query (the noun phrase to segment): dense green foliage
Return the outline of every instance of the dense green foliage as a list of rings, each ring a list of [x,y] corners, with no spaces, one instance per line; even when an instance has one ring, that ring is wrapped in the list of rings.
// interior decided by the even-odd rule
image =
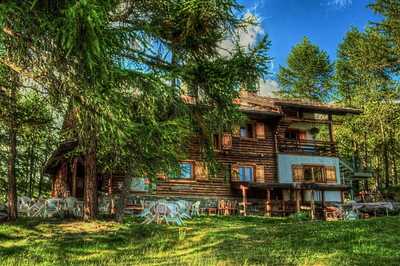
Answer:
[[[398,244],[400,240],[399,229],[399,217],[372,218],[368,220],[329,222],[298,222],[282,218],[242,217],[203,217],[189,221],[182,227],[159,225],[141,225],[134,222],[122,224],[98,221],[89,223],[63,221],[59,222],[21,221],[16,224],[0,224],[0,265],[21,265],[46,264],[68,265],[72,264],[97,265],[161,265],[266,265],[397,265],[400,258]]]
[[[400,45],[399,38],[400,3],[396,1],[377,1],[370,6],[374,11],[383,16],[383,20],[372,24],[363,32],[356,29],[351,29],[339,47],[338,52],[338,59],[336,65],[336,75],[338,94],[338,99],[344,104],[360,108],[364,112],[359,116],[345,120],[343,126],[338,127],[337,136],[342,157],[346,158],[350,161],[354,155],[358,163],[357,168],[369,168],[373,170],[375,178],[370,185],[376,184],[378,188],[382,188],[383,184],[388,187],[394,184],[399,184],[400,154],[400,137],[399,133],[400,123],[400,106],[399,101],[400,97],[399,80]]]
[[[32,91],[28,91],[25,95],[19,97],[19,107],[20,115],[17,141],[19,149],[16,163],[17,187],[21,194],[33,197],[43,196],[48,194],[50,187],[50,181],[48,177],[44,176],[42,168],[48,158],[55,148],[60,133],[59,126],[56,121],[60,119],[54,116],[57,114],[51,108],[47,102],[44,102],[42,98]],[[0,202],[5,202],[7,187],[7,161],[9,152],[7,147],[8,137],[5,124],[3,119],[0,124]]]
[[[358,108],[362,111],[361,115],[342,118],[342,125],[336,127],[336,137],[341,159],[354,167],[356,171],[373,171],[374,177],[366,187],[381,190],[383,186],[388,187],[399,184],[400,156],[400,89],[399,85],[400,63],[400,2],[393,0],[377,0],[369,6],[373,11],[382,16],[381,20],[371,22],[364,32],[352,27],[338,48],[338,56],[333,68],[326,53],[305,39],[293,48],[288,58],[288,66],[279,68],[278,79],[282,88],[281,95],[287,97],[333,102],[346,106]]]
[[[325,102],[331,98],[332,94],[332,89],[333,67],[326,52],[319,49],[319,47],[313,44],[305,37],[302,42],[293,47],[288,57],[287,67],[280,67],[278,75],[278,80],[281,87],[280,93],[282,96],[315,100]]]
[[[40,97],[51,104],[58,115],[72,119],[73,128],[63,127],[63,138],[78,138],[80,146],[78,152],[85,156],[86,184],[96,179],[96,161],[102,170],[110,172],[117,169],[131,176],[145,176],[154,177],[156,173],[173,169],[184,154],[184,142],[195,132],[203,136],[205,158],[211,157],[210,139],[214,131],[229,130],[231,123],[240,119],[238,108],[232,101],[239,96],[240,87],[255,92],[258,79],[266,73],[269,60],[267,54],[268,42],[265,37],[257,45],[245,49],[237,45],[226,55],[219,54],[219,44],[237,31],[255,23],[245,17],[242,7],[233,0],[182,0],[159,1],[153,0],[133,1],[94,1],[90,0],[62,1],[5,1],[0,7],[0,43],[1,47],[0,62],[7,75],[12,76],[15,82],[4,87],[4,96],[18,89],[17,98],[25,93],[24,81],[40,92]],[[9,122],[15,121],[14,115],[4,122],[6,132],[16,132]],[[190,94],[192,104],[188,104],[181,96]],[[21,153],[22,146],[17,146],[17,153]]]

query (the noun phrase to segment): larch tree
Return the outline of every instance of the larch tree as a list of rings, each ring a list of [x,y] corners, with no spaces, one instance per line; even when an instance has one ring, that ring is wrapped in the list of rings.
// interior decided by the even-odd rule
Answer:
[[[299,98],[304,98],[322,102],[326,102],[330,100],[332,96],[333,81],[333,65],[330,61],[327,53],[312,43],[305,37],[301,42],[293,47],[288,57],[287,66],[288,67],[280,66],[278,75],[278,79],[281,89],[280,93],[282,97]]]
[[[338,129],[338,139],[343,155],[348,157],[354,154],[361,162],[361,166],[371,168],[375,174],[377,189],[387,188],[398,182],[397,170],[399,165],[399,154],[400,140],[396,128],[400,128],[400,119],[399,115],[400,107],[398,101],[400,97],[398,79],[399,75],[400,49],[399,35],[400,5],[399,1],[388,1],[382,0],[369,5],[372,9],[384,18],[380,21],[372,23],[362,32],[356,29],[350,29],[338,50],[338,59],[336,65],[336,78],[338,90],[338,97],[342,103],[362,109],[364,114],[348,120]]]
[[[23,54],[25,60],[21,62],[10,59],[1,63],[9,68],[16,67],[20,75],[35,81],[37,87],[45,92],[59,108],[65,110],[72,105],[75,111],[75,126],[70,135],[78,139],[80,152],[85,157],[85,219],[96,217],[98,165],[109,174],[118,169],[126,176],[146,176],[153,178],[159,173],[176,169],[178,160],[182,158],[185,150],[185,143],[192,134],[201,134],[206,140],[216,130],[228,130],[232,122],[239,118],[238,106],[234,104],[241,88],[256,92],[259,78],[267,72],[269,60],[267,54],[268,42],[265,37],[256,46],[244,48],[237,45],[226,55],[221,55],[219,47],[223,40],[235,37],[237,29],[243,29],[255,22],[245,18],[242,7],[235,0],[180,0],[158,1],[154,0],[102,1],[83,0],[75,1],[5,1],[1,14],[5,21],[14,21],[11,25],[2,24],[3,34],[29,48]],[[124,203],[124,193],[122,193],[121,210]],[[126,187],[129,181],[127,177],[124,182]],[[209,141],[204,141],[207,150],[208,145]]]

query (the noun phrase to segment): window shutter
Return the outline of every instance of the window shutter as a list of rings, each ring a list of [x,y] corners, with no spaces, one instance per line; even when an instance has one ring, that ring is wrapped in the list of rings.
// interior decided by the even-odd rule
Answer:
[[[195,179],[198,180],[206,180],[208,175],[208,172],[206,164],[203,162],[196,161],[194,165],[194,169]]]
[[[240,181],[239,172],[239,168],[238,164],[232,164],[231,169],[231,181],[238,182]]]
[[[265,127],[263,122],[256,122],[256,137],[259,139],[265,139]]]
[[[163,173],[159,173],[156,175],[158,179],[162,180],[166,180],[167,178],[165,174]]]
[[[223,133],[222,142],[222,147],[225,151],[226,150],[232,149],[232,134],[228,133]]]
[[[335,183],[337,182],[336,177],[336,168],[333,166],[328,166],[324,168],[326,169],[325,170],[326,178],[328,183]]]
[[[233,136],[238,137],[240,137],[240,125],[234,125],[232,129],[232,132]]]
[[[306,132],[304,131],[299,131],[298,136],[300,141],[301,140],[306,140]]]
[[[303,166],[301,165],[294,165],[292,166],[293,178],[293,182],[299,182],[303,181],[304,176],[303,173]]]
[[[264,170],[264,165],[257,165],[256,168],[256,182],[259,183],[265,183]]]

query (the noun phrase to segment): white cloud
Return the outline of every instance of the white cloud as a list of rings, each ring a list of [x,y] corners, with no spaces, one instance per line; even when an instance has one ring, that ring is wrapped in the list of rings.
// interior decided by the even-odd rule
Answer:
[[[247,11],[244,16],[246,19],[257,22],[255,25],[250,25],[245,29],[238,30],[236,33],[238,40],[237,40],[240,46],[246,49],[246,48],[256,46],[258,38],[266,33],[261,25],[261,20],[259,16],[255,15],[256,9],[264,3],[261,1],[257,1],[251,12]],[[272,80],[264,80],[260,79],[259,84],[259,95],[263,96],[272,97],[276,97],[276,93],[279,89],[277,82]],[[235,45],[233,38],[236,36],[230,36],[220,44],[221,49],[219,49],[219,53],[224,56],[229,56]],[[274,72],[274,63],[275,62],[271,61],[270,68],[271,71]]]
[[[279,96],[277,94],[279,91],[279,86],[277,82],[273,80],[260,80],[259,87],[259,93],[257,93],[261,96],[271,97],[275,97]]]
[[[344,8],[351,5],[353,1],[351,0],[329,0],[328,5],[333,6],[339,7],[340,8]]]
[[[257,22],[257,25],[250,25],[245,29],[241,29],[234,33],[238,36],[228,36],[226,40],[222,41],[220,45],[221,49],[220,50],[220,54],[228,56],[231,50],[233,50],[235,44],[234,42],[234,38],[238,37],[238,42],[241,47],[245,48],[254,46],[257,42],[258,37],[264,35],[264,30],[261,25],[259,17],[249,11],[247,11],[244,16],[245,19]]]

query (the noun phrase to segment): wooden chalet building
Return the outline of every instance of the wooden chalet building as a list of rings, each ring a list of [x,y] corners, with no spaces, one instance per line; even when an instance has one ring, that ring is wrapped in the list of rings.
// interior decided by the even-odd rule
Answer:
[[[335,117],[351,114],[359,114],[358,110],[336,106],[305,101],[278,99],[245,94],[240,97],[240,110],[248,116],[248,122],[233,131],[214,136],[214,147],[217,159],[225,170],[216,176],[209,176],[205,165],[201,160],[199,139],[194,139],[190,146],[188,159],[181,162],[181,175],[176,177],[161,177],[156,184],[150,184],[146,178],[133,178],[129,190],[133,198],[142,197],[150,199],[159,198],[201,200],[204,206],[212,205],[219,199],[242,201],[244,196],[250,203],[248,209],[269,214],[286,210],[299,211],[302,206],[311,206],[315,204],[322,207],[326,204],[343,201],[344,193],[348,188],[344,183],[333,132]],[[63,154],[77,146],[75,142],[66,142],[53,154],[44,171],[53,178],[52,195],[57,196],[69,191],[72,196],[82,197],[84,184],[82,159],[66,160]],[[116,176],[98,176],[98,188],[106,194],[117,194],[123,185],[123,178]]]

